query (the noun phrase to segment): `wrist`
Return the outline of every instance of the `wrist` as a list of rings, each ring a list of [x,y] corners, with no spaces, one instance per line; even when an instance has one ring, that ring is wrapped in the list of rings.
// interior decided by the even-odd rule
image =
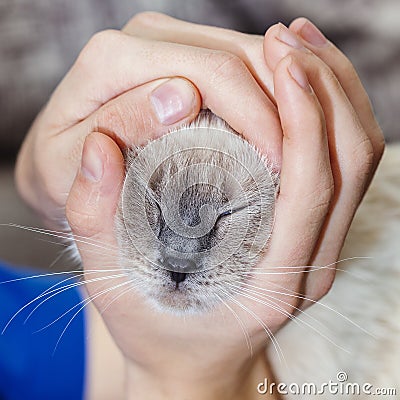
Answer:
[[[218,365],[202,365],[202,361],[193,359],[192,365],[176,367],[176,360],[171,360],[171,365],[156,369],[148,369],[130,360],[126,360],[126,399],[159,400],[182,400],[190,398],[192,400],[239,400],[271,399],[275,398],[259,394],[257,390],[258,384],[267,378],[270,382],[275,381],[263,348],[256,354],[240,362],[231,359]]]
[[[102,330],[113,339],[96,346],[92,354],[100,351],[103,355],[106,347],[112,346],[111,354],[119,354],[120,361],[113,357],[107,356],[108,361],[93,363],[102,366],[105,373],[122,379],[112,390],[113,394],[120,393],[120,397],[114,395],[112,398],[164,400],[172,399],[211,400],[251,400],[255,399],[262,400],[275,398],[265,394],[258,394],[257,387],[266,379],[270,382],[275,382],[265,351],[265,332],[252,335],[253,357],[243,341],[235,340],[235,332],[215,326],[210,336],[210,331],[200,329],[202,325],[211,326],[206,322],[197,320],[199,324],[194,326],[183,323],[180,330],[176,328],[176,320],[159,315],[158,322],[163,329],[153,330],[151,319],[155,317],[146,312],[137,316],[131,324],[127,319],[125,311],[121,313],[115,312],[109,307],[98,319],[101,323],[100,329],[94,329],[97,334]],[[108,393],[110,391],[108,379],[100,378],[98,373],[91,383],[96,387],[107,385]],[[132,299],[135,308],[126,304],[125,309],[131,309],[134,314],[141,314],[141,308],[137,299]],[[88,398],[107,398],[98,396]],[[107,327],[103,322],[107,321]],[[97,309],[93,311],[98,314]]]

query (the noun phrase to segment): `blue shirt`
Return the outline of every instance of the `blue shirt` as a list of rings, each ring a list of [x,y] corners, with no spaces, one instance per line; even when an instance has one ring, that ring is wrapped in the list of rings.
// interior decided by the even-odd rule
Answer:
[[[60,292],[61,287],[77,281],[72,279],[61,282],[72,275],[65,274],[25,279],[36,274],[46,274],[42,272],[8,266],[0,263],[0,400],[79,400],[83,398],[85,369],[85,334],[84,311],[80,311],[68,326],[67,325],[76,312],[82,307],[83,303],[79,304],[83,299],[77,287]],[[35,299],[47,290],[46,294],[39,299]],[[33,302],[21,310],[20,309],[32,301]],[[65,315],[61,316],[70,309],[73,309]],[[21,311],[13,318],[19,310]]]

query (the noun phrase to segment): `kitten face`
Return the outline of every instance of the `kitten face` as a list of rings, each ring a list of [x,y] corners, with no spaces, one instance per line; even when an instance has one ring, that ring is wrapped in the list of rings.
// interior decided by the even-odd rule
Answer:
[[[129,270],[129,275],[133,282],[141,282],[141,292],[158,308],[178,313],[208,310],[248,278],[252,267],[258,262],[265,248],[272,229],[277,182],[266,166],[265,162],[253,148],[215,116],[207,114],[202,116],[192,125],[169,134],[128,155],[127,172],[116,222],[121,265]]]

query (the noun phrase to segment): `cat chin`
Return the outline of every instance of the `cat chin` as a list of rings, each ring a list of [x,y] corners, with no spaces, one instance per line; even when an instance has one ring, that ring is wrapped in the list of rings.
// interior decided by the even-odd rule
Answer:
[[[198,294],[184,290],[165,289],[157,291],[149,291],[144,293],[145,299],[150,306],[155,312],[160,313],[170,314],[178,316],[196,315],[208,313],[220,304],[220,300],[216,297],[209,295],[209,296]]]

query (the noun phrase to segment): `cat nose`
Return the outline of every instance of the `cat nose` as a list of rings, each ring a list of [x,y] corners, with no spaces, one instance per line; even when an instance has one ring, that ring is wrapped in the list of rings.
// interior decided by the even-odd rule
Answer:
[[[172,281],[176,282],[178,284],[186,279],[186,273],[171,271],[171,277]]]
[[[196,263],[193,260],[168,256],[163,261],[164,267],[170,271],[177,272],[185,273],[192,272],[196,271],[197,269]]]
[[[166,269],[168,269],[170,272],[171,279],[178,284],[185,280],[188,272],[192,272],[196,270],[196,266],[195,262],[189,259],[184,259],[173,257],[166,257],[163,263]]]

